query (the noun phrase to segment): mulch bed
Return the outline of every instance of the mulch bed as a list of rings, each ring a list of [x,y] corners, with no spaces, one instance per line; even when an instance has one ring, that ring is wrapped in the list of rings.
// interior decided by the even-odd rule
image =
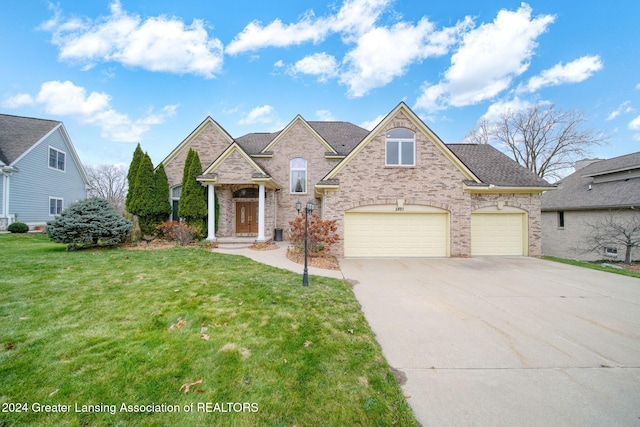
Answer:
[[[310,254],[308,261],[308,266],[319,268],[333,270],[340,270],[340,266],[338,261],[336,257],[329,255],[323,254],[319,255],[315,255]],[[289,247],[286,254],[288,259],[299,264],[304,264],[304,253],[300,253]]]

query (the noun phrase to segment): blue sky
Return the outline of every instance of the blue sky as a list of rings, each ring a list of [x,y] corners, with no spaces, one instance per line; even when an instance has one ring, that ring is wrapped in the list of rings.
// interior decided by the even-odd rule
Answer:
[[[337,0],[329,2],[297,0],[226,2],[196,0],[112,1],[32,0],[5,3],[0,17],[0,103],[1,113],[62,120],[84,164],[129,164],[137,141],[157,164],[209,115],[235,137],[251,132],[280,130],[299,113],[307,120],[342,120],[370,128],[403,100],[447,143],[461,142],[482,116],[491,119],[506,109],[517,109],[539,102],[553,102],[562,110],[578,109],[588,118],[588,126],[608,134],[610,143],[594,150],[593,156],[607,158],[640,150],[640,32],[637,28],[640,2],[614,0],[609,3],[576,1],[529,1],[435,2],[404,0]]]

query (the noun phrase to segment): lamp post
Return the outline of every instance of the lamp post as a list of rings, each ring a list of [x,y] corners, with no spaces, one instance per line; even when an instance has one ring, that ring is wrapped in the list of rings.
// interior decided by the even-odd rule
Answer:
[[[299,199],[296,203],[296,209],[299,214],[302,210],[305,214],[305,224],[304,247],[305,251],[304,256],[304,265],[303,280],[302,285],[307,287],[309,283],[308,278],[308,215],[312,213],[314,208],[314,204],[312,200],[309,200],[303,210],[302,205]]]

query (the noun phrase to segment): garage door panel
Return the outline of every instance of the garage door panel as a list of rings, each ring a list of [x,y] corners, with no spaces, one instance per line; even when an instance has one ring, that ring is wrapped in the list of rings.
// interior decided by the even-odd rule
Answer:
[[[471,252],[472,256],[493,255],[524,255],[524,246],[525,238],[524,234],[525,226],[525,215],[517,213],[501,214],[490,214],[478,213],[471,215]]]
[[[345,214],[345,256],[362,257],[412,257],[447,256],[447,229],[448,218],[446,214],[400,213],[372,213],[359,212]]]

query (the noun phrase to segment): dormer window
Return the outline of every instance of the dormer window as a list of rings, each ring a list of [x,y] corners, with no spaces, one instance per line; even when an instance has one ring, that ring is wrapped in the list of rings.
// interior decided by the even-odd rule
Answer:
[[[307,161],[302,158],[295,158],[290,161],[290,192],[292,193],[303,194],[307,192]]]
[[[389,130],[386,134],[386,166],[415,166],[415,133],[405,128],[397,128]]]

